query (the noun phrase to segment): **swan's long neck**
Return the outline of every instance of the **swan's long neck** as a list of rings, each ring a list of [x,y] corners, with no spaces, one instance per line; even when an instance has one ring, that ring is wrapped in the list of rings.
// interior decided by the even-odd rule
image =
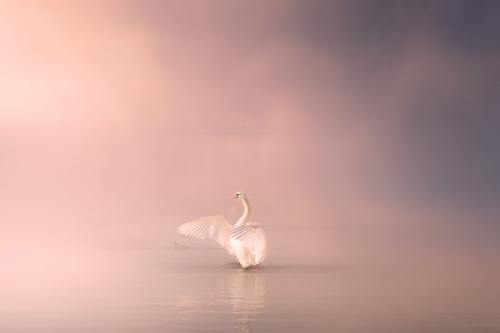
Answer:
[[[250,214],[250,206],[246,198],[242,198],[242,202],[244,207],[244,209],[243,213],[236,223],[235,226],[241,226],[245,224]]]

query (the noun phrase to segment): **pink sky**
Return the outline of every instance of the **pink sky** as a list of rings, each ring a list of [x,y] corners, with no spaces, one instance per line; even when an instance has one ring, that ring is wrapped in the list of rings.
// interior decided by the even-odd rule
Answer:
[[[85,230],[91,238],[108,228],[161,230],[171,234],[175,226],[194,217],[219,213],[235,219],[240,209],[228,199],[236,190],[246,191],[254,204],[256,218],[265,224],[331,225],[361,233],[365,230],[417,230],[429,228],[442,232],[457,219],[467,220],[478,216],[466,207],[457,211],[447,205],[427,204],[412,187],[422,179],[422,161],[432,161],[432,155],[417,155],[419,147],[400,140],[419,88],[426,88],[442,95],[459,94],[472,87],[468,72],[456,71],[471,59],[450,52],[429,33],[413,33],[412,42],[394,54],[359,55],[343,24],[347,24],[339,2],[335,35],[338,40],[334,52],[315,43],[301,24],[301,4],[276,0],[253,7],[243,2],[149,2],[119,1],[27,2],[5,1],[0,4],[0,95],[0,148],[1,156],[0,218],[7,230],[33,232],[35,237]],[[370,63],[372,57],[397,59],[386,74],[375,76],[378,67]],[[495,58],[486,56],[484,62],[493,62]]]

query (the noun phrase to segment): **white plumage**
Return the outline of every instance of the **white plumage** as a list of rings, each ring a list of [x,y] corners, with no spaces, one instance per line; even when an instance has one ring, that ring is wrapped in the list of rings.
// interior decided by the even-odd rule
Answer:
[[[234,198],[239,200],[243,203],[244,209],[243,213],[233,227],[226,219],[219,215],[211,217],[205,217],[183,224],[178,227],[178,232],[184,235],[201,239],[210,239],[215,241],[224,248],[232,255],[236,257],[243,268],[259,265],[265,259],[266,253],[266,238],[263,230],[258,223],[252,223],[248,222],[250,211],[250,206],[244,193],[238,191]]]

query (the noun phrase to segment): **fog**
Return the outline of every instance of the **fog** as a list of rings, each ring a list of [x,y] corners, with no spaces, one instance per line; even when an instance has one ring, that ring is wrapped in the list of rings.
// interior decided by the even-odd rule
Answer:
[[[500,173],[499,98],[495,88],[500,69],[498,5],[495,1],[425,1],[417,3],[385,1],[369,3],[358,1],[268,1],[257,4],[240,1],[74,1],[66,3],[51,1],[0,2],[0,236],[5,293],[12,298],[3,308],[19,315],[23,297],[35,297],[44,304],[54,286],[86,274],[104,290],[119,275],[125,280],[161,279],[144,263],[167,256],[170,263],[188,261],[200,255],[171,252],[178,225],[198,217],[220,214],[235,222],[242,207],[230,199],[235,191],[246,191],[253,208],[253,219],[262,223],[269,236],[268,267],[373,267],[395,267],[415,281],[425,267],[439,268],[444,276],[462,276],[459,289],[466,289],[476,276],[498,277]],[[232,260],[216,251],[208,263],[219,267]],[[131,263],[125,254],[132,250],[154,250],[154,255],[131,254]],[[68,297],[91,286],[67,287]],[[2,315],[0,321],[15,327],[16,318]],[[34,274],[47,277],[41,286],[30,279]],[[165,295],[176,290],[172,284]]]

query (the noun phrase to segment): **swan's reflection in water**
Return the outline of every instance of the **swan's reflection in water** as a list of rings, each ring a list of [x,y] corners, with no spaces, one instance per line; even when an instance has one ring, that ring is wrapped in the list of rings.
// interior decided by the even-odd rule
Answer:
[[[186,289],[176,295],[176,306],[177,312],[181,320],[187,322],[194,320],[203,320],[209,322],[222,321],[230,321],[230,325],[234,327],[236,331],[245,332],[253,332],[252,322],[258,314],[262,312],[266,301],[266,285],[265,274],[260,273],[258,270],[245,272],[238,269],[233,269],[229,271],[210,274],[204,274],[202,286],[199,279],[192,279],[192,284],[186,287],[187,283],[183,283]],[[213,284],[212,289],[206,287],[207,284]],[[227,313],[231,314],[229,319]]]

